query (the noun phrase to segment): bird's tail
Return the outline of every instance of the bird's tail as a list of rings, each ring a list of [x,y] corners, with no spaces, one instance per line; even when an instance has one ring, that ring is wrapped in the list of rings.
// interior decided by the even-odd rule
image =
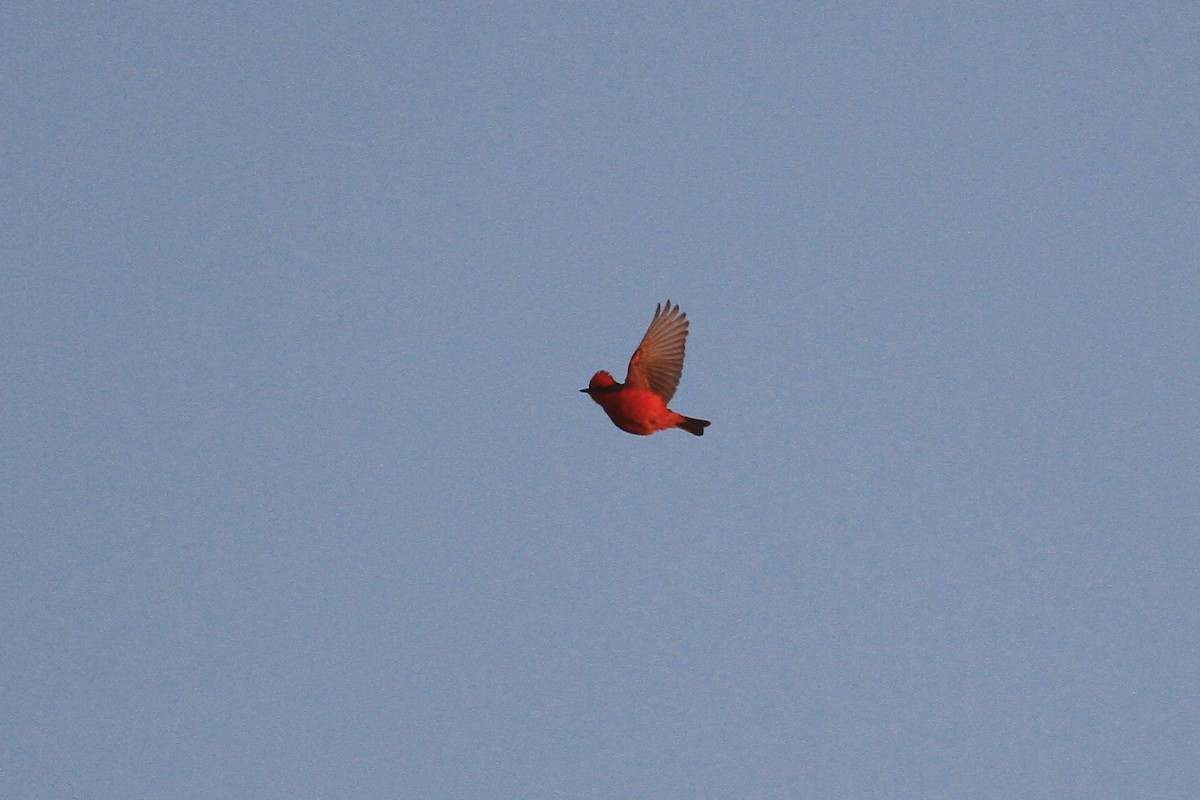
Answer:
[[[683,417],[681,421],[677,423],[676,427],[680,428],[696,436],[703,436],[705,428],[711,424],[710,421],[687,417]]]

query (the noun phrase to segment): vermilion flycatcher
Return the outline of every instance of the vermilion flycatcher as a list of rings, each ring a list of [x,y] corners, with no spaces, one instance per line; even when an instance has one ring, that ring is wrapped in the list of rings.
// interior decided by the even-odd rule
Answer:
[[[668,300],[665,305],[658,305],[651,324],[629,363],[626,382],[620,385],[607,371],[596,372],[584,392],[600,405],[617,427],[632,434],[647,435],[669,428],[680,428],[700,437],[710,422],[681,415],[667,408],[667,404],[674,395],[681,376],[689,324],[685,314]]]

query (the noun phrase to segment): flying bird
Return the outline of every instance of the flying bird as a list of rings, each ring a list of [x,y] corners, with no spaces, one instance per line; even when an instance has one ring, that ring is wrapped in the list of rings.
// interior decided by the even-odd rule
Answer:
[[[587,388],[579,390],[586,393],[602,408],[617,427],[631,434],[647,435],[670,428],[680,428],[696,436],[702,436],[710,421],[683,416],[669,409],[667,405],[675,393],[681,376],[689,324],[685,313],[668,300],[665,305],[659,304],[650,325],[630,361],[625,383],[617,383],[609,372],[599,370],[592,377]]]

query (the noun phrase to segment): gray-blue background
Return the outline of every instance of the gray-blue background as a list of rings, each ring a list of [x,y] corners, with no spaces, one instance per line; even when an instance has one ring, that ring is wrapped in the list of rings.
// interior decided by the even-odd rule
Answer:
[[[1193,3],[352,4],[8,3],[1,9],[0,458],[0,793],[9,798],[405,797],[410,798],[1194,798],[1200,795],[1200,226],[1200,12]],[[621,374],[658,301],[678,300],[693,322],[677,410],[714,421],[706,436],[621,434],[578,389],[600,367]]]

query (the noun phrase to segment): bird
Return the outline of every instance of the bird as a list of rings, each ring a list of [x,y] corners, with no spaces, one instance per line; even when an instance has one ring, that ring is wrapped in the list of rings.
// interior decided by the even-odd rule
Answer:
[[[669,300],[664,304],[658,304],[653,318],[642,340],[630,360],[625,383],[617,383],[609,372],[601,370],[593,375],[587,388],[579,390],[587,394],[600,406],[619,429],[635,435],[649,435],[661,430],[680,428],[696,436],[702,436],[710,421],[684,416],[666,407],[675,393],[681,376],[689,325],[686,315]]]

